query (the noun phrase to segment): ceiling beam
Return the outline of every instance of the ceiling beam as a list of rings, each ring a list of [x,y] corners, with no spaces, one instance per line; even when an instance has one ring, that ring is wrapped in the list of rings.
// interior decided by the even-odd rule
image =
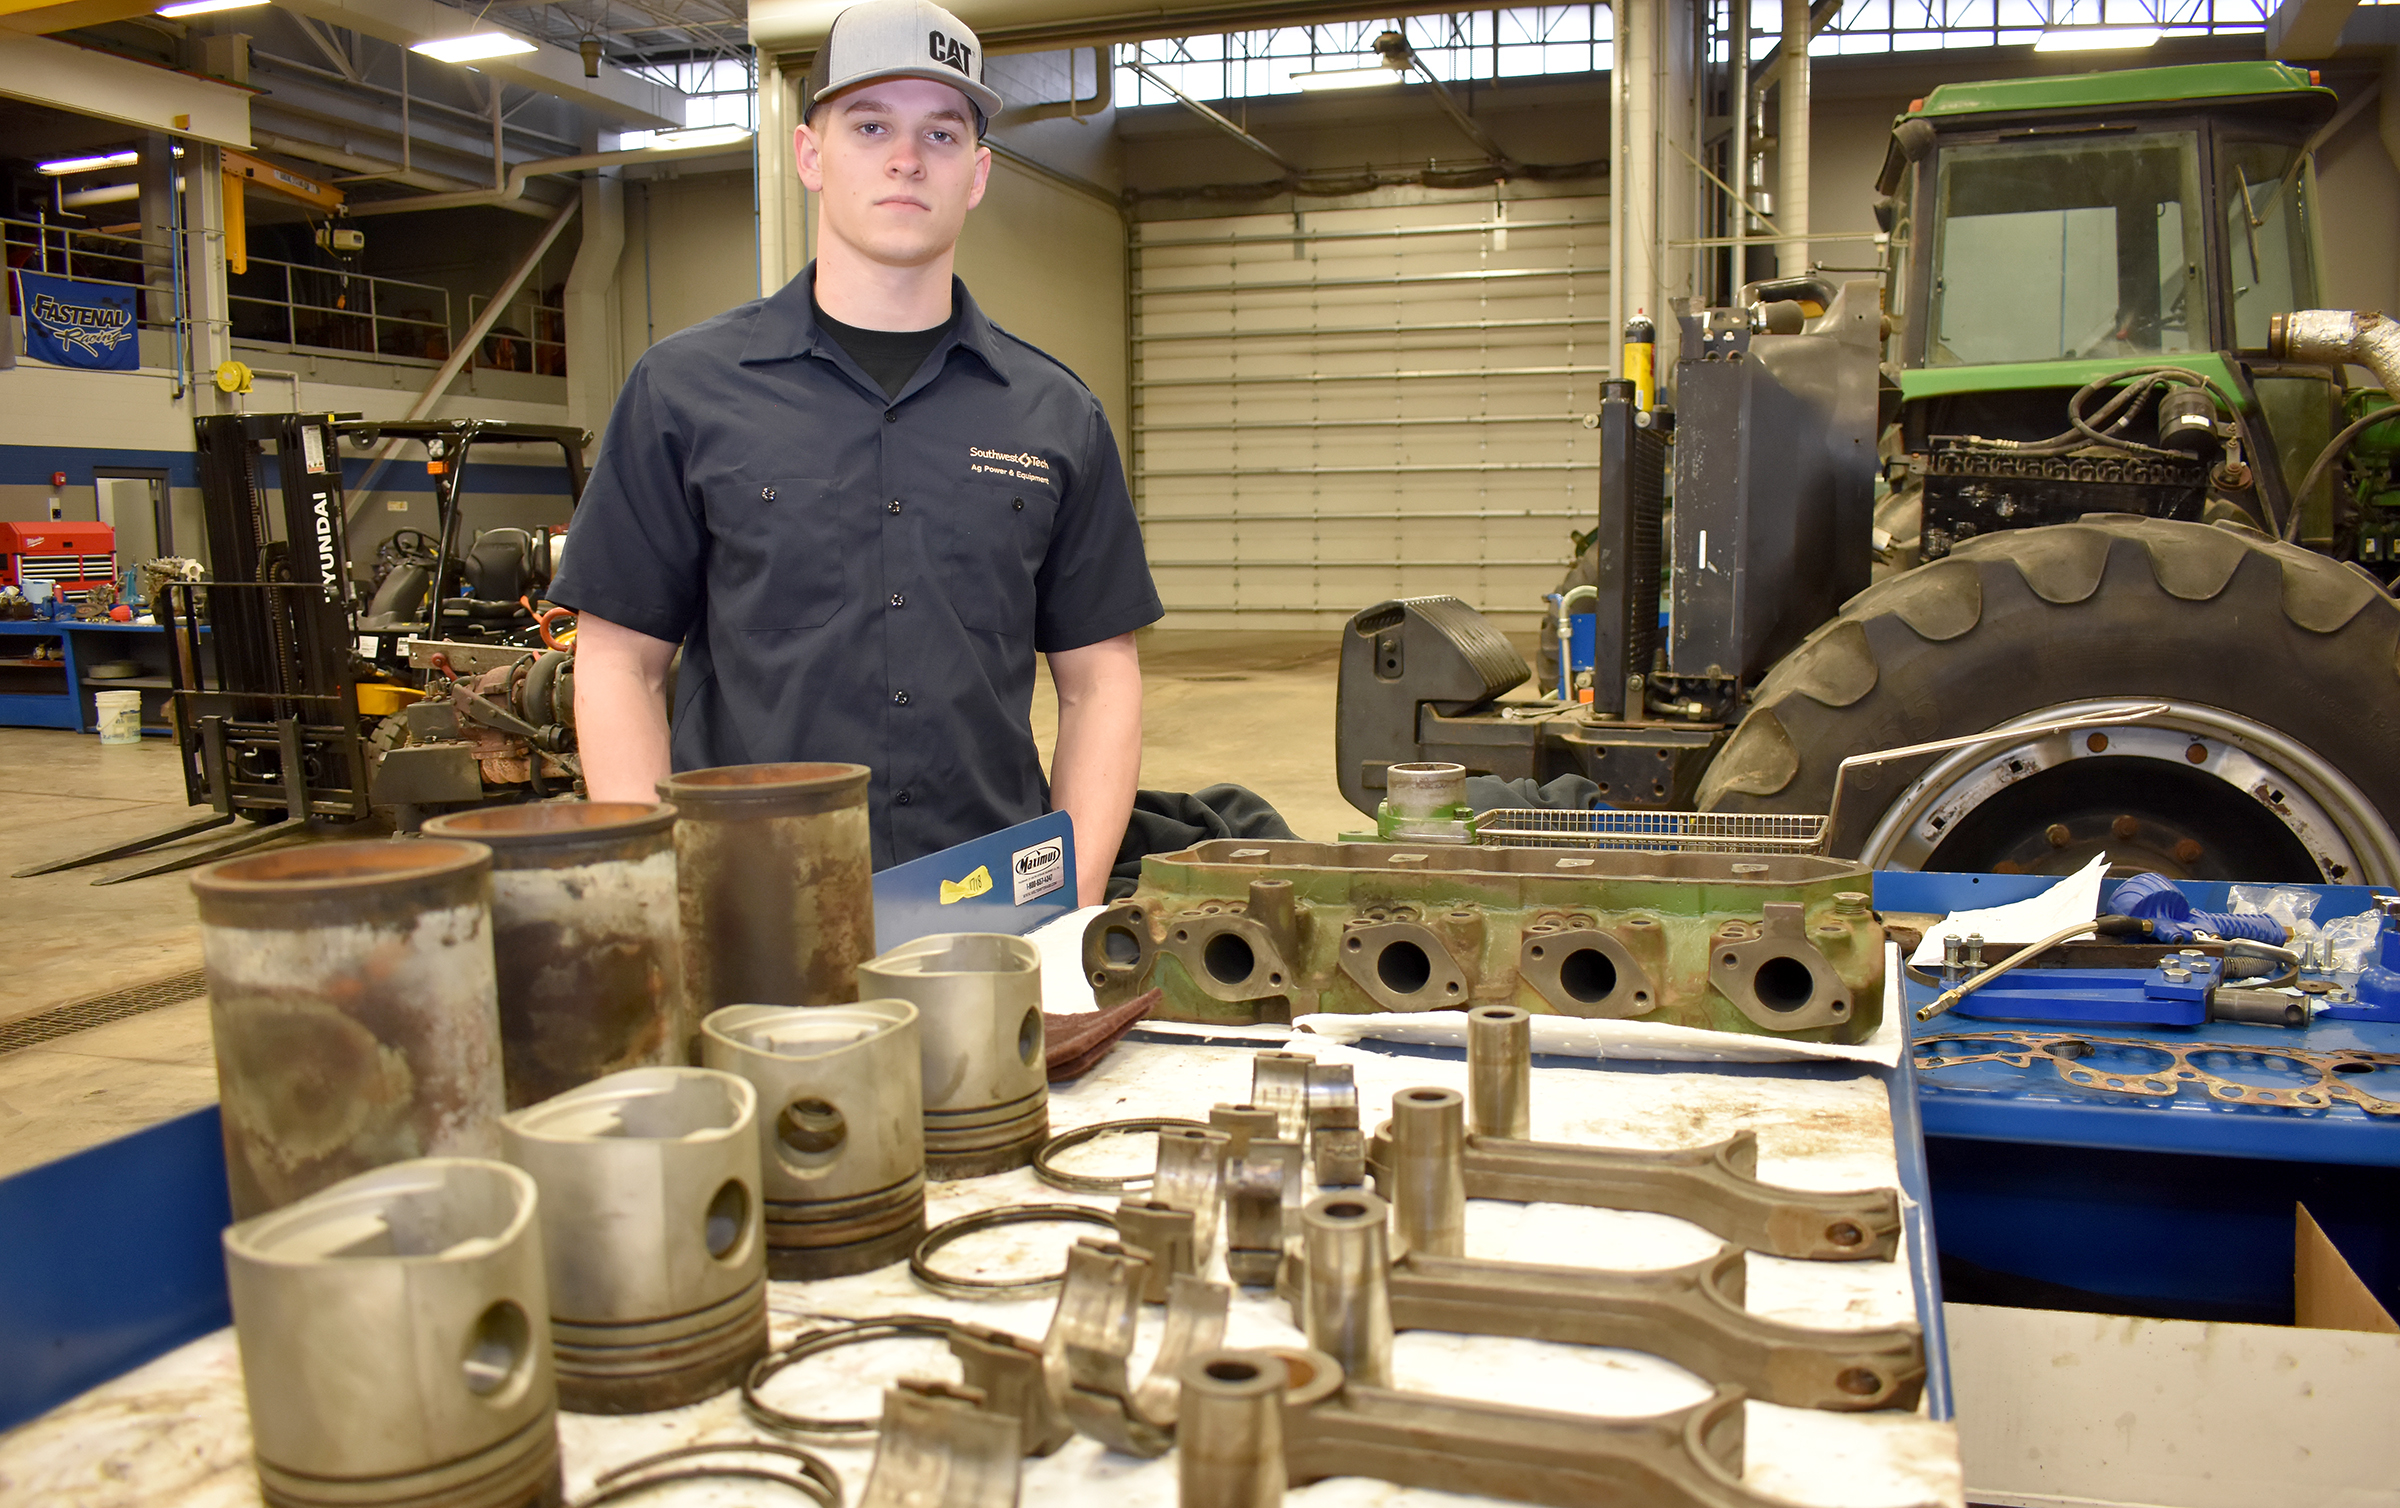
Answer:
[[[680,92],[602,61],[597,78],[586,78],[579,53],[536,41],[533,52],[485,61],[472,66],[493,80],[537,90],[636,129],[676,129],[685,124],[685,98]],[[275,0],[280,8],[327,24],[342,27],[405,47],[421,41],[462,34],[477,29],[473,14],[428,0]]]
[[[2358,0],[2284,0],[2269,18],[2265,38],[2265,55],[2270,58],[2318,59],[2332,56],[2339,45],[2342,31],[2356,6]]]
[[[249,148],[251,91],[31,34],[0,30],[0,95],[83,115],[226,146]]]
[[[976,32],[987,53],[1004,53],[1286,26],[1446,13],[1458,8],[1454,4],[1375,4],[1349,0],[1148,0],[1148,4],[1106,0],[957,0],[945,6]],[[789,59],[813,53],[848,0],[749,0],[749,36],[760,55]]]

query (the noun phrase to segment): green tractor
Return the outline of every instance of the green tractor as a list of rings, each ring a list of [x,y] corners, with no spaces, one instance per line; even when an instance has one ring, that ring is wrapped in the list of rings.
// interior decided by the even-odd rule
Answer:
[[[2400,542],[2400,417],[2379,421],[2385,392],[2346,386],[2346,364],[2400,382],[2400,327],[2377,314],[2321,310],[2312,151],[2337,102],[2302,69],[2232,62],[1939,88],[1898,119],[1878,188],[1890,255],[1881,285],[1800,279],[1750,286],[1734,308],[1682,311],[1673,411],[1642,412],[1626,384],[1603,389],[1600,528],[1556,603],[1594,599],[1589,701],[1506,699],[1529,672],[1508,641],[1456,599],[1401,599],[1357,613],[1345,632],[1337,773],[1349,800],[1373,812],[1390,762],[1435,759],[1546,786],[1550,800],[1731,813],[1836,813],[1830,851],[1902,869],[2066,873],[2104,850],[2115,866],[2188,878],[2400,883],[2400,606],[2386,590]]]

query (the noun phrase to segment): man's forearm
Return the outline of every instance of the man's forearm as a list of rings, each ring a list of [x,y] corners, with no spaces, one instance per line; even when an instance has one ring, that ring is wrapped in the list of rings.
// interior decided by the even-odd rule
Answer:
[[[1138,659],[1130,636],[1050,657],[1059,693],[1059,729],[1052,773],[1052,808],[1069,813],[1075,835],[1079,902],[1085,906],[1100,903],[1125,832],[1139,777],[1141,749],[1141,683]]]
[[[668,717],[664,697],[665,670],[672,658],[673,646],[585,615],[578,623],[574,696],[579,748],[589,800],[657,802],[657,784],[671,772]]]

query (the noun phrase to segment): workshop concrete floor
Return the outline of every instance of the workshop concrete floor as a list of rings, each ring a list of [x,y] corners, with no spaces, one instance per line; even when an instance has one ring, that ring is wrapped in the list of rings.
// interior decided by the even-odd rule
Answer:
[[[9,929],[0,976],[0,1177],[213,1102],[217,1088],[205,1006],[198,989],[199,933],[185,873],[94,887],[92,879],[142,866],[127,859],[89,869],[0,882],[0,911]],[[1145,633],[1144,788],[1185,791],[1228,780],[1259,791],[1306,838],[1329,839],[1360,820],[1335,787],[1333,753],[1338,640],[1334,633]],[[0,873],[170,827],[188,814],[173,748],[163,740],[103,748],[95,737],[52,730],[0,729]],[[1046,756],[1055,732],[1055,709],[1045,676],[1035,695],[1034,726]],[[107,1022],[67,1034],[50,1034],[61,1006]]]

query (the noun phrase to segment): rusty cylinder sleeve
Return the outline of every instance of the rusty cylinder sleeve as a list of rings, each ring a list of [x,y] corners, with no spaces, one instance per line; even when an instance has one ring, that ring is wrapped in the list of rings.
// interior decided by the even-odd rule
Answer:
[[[556,1374],[561,1406],[579,1414],[648,1412],[698,1402],[736,1384],[768,1346],[756,1090],[737,1074],[676,1066],[618,1072],[509,1116],[502,1122],[507,1158],[534,1178],[539,1188]]]
[[[260,1484],[270,1508],[502,1508],[559,1501],[559,1457],[542,1245],[533,1179],[504,1163],[442,1157],[399,1163],[337,1183],[285,1208],[233,1225],[222,1240]]]
[[[777,1279],[811,1279],[863,1272],[906,1256],[925,1233],[923,1120],[917,1008],[904,1000],[868,1000],[849,1005],[806,1008],[741,1005],[716,1011],[702,1022],[706,1066],[742,1075],[757,1089],[768,1270]]]
[[[981,1176],[1027,1165],[1049,1136],[1039,950],[1021,936],[962,932],[922,937],[888,951],[859,967],[860,991],[871,997],[905,999],[919,1007],[927,1174],[936,1179]]]
[[[507,1103],[510,1109],[526,1107],[620,1069],[693,1063],[697,1055],[697,1023],[685,993],[676,901],[675,808],[661,804],[560,802],[503,806],[441,816],[424,824],[430,836],[483,843],[492,850],[492,917]]]
[[[426,1156],[497,1157],[504,1088],[489,908],[490,850],[475,842],[429,841],[318,844],[246,856],[200,869],[191,879],[199,910],[233,1215],[253,1217],[378,1166]]]
[[[687,988],[699,1016],[728,1005],[827,1005],[857,1000],[857,966],[875,953],[867,767],[828,763],[781,763],[721,767],[678,773],[659,783],[660,796],[678,809],[675,833]]]

